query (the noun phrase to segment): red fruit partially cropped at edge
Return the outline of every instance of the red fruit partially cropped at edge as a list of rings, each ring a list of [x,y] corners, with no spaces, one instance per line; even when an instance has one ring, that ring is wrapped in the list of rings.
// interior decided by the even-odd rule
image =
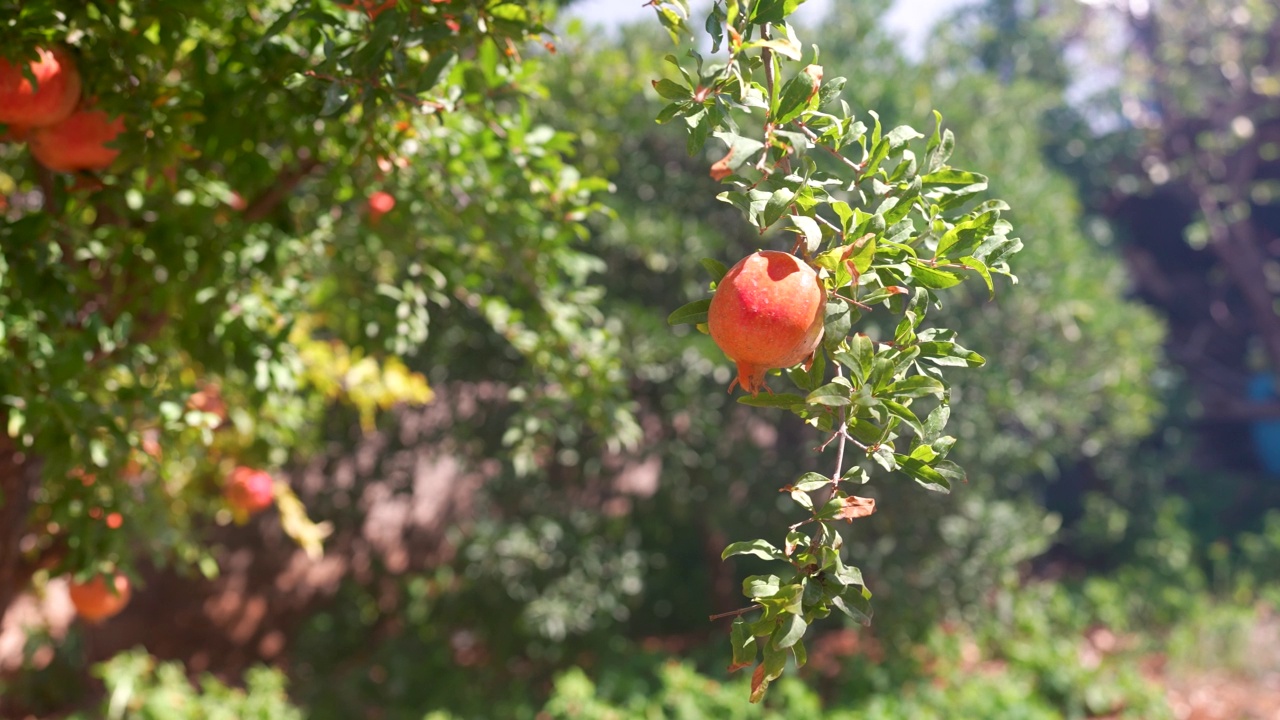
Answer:
[[[379,0],[357,0],[357,2],[345,3],[338,3],[339,7],[351,10],[362,8],[370,17],[376,19],[383,12],[395,6],[398,0],[389,0],[379,3]]]
[[[110,118],[104,111],[81,108],[59,123],[33,131],[28,140],[31,153],[40,164],[51,170],[64,172],[104,170],[111,165],[119,154],[119,150],[107,147],[125,128],[124,117]]]
[[[268,472],[248,467],[240,466],[235,468],[228,479],[225,489],[226,498],[232,507],[251,515],[270,507],[274,500],[274,480]]]
[[[712,340],[737,364],[738,376],[730,388],[737,384],[755,396],[764,386],[765,374],[770,369],[791,367],[812,357],[822,336],[825,299],[825,291],[815,271],[794,255],[775,251],[760,251],[745,257],[726,273],[718,285],[709,309],[708,326]]]
[[[40,127],[57,123],[71,114],[80,99],[81,89],[81,77],[70,54],[61,48],[50,50],[38,48],[39,60],[30,64],[30,69],[38,82],[35,87],[25,75],[22,67],[0,58],[0,123],[22,128]]]

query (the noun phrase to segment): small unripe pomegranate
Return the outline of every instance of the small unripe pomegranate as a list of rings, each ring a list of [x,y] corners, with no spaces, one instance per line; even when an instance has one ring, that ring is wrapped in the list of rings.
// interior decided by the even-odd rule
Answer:
[[[0,58],[0,123],[26,128],[46,126],[59,122],[70,115],[79,101],[81,92],[81,77],[70,54],[60,47],[52,50],[39,48],[39,60],[30,64],[30,69],[37,81],[35,88],[25,76],[22,68]]]
[[[822,336],[825,299],[825,291],[814,269],[792,254],[774,251],[760,251],[745,257],[728,271],[718,285],[709,309],[708,325],[711,338],[737,365],[738,375],[729,388],[731,392],[735,384],[754,395],[764,388],[765,373],[770,369],[791,367],[812,357]]]
[[[91,623],[97,623],[117,614],[125,608],[131,597],[131,589],[129,581],[125,575],[117,573],[108,578],[100,574],[83,583],[72,581],[69,587],[69,593],[72,603],[80,617]]]
[[[61,122],[35,130],[29,137],[29,146],[32,154],[40,164],[51,170],[62,172],[72,172],[80,170],[103,170],[110,166],[119,154],[119,150],[105,146],[125,130],[123,117],[111,118],[102,110],[82,109],[73,113]]]
[[[234,469],[227,481],[225,489],[225,495],[232,509],[251,515],[264,510],[271,506],[274,500],[274,480],[270,474],[264,471],[239,465]]]

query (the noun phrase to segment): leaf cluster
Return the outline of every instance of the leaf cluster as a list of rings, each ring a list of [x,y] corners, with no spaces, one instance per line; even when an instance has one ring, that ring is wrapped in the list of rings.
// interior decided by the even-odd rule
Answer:
[[[752,701],[760,701],[769,683],[782,674],[788,654],[804,664],[802,637],[808,625],[836,608],[862,621],[871,615],[861,574],[840,560],[841,537],[833,521],[870,515],[875,501],[845,494],[841,482],[865,483],[875,470],[908,478],[930,490],[947,492],[965,473],[946,457],[956,440],[944,432],[951,413],[947,368],[981,366],[985,359],[960,344],[955,330],[925,324],[929,310],[940,306],[942,292],[975,277],[994,295],[994,275],[1012,277],[1008,261],[1023,245],[1000,214],[1009,207],[1000,200],[985,199],[986,176],[948,165],[956,140],[935,111],[935,127],[928,137],[906,124],[885,130],[872,110],[863,122],[840,96],[846,78],[827,78],[816,48],[807,56],[787,16],[799,2],[743,2],[716,2],[706,21],[714,55],[723,44],[727,58],[713,61],[694,49],[686,62],[667,56],[676,74],[653,82],[656,91],[670,103],[657,116],[658,123],[683,123],[691,156],[716,139],[726,153],[708,169],[713,178],[730,187],[718,197],[738,209],[761,235],[778,229],[791,251],[818,269],[827,293],[823,344],[810,366],[785,370],[797,391],[739,398],[744,405],[789,410],[825,436],[824,449],[836,442],[836,469],[829,477],[812,472],[783,488],[809,516],[789,528],[783,550],[761,540],[731,544],[724,557],[746,553],[791,564],[787,574],[749,577],[743,589],[760,618],[733,624],[734,668],[753,664]],[[700,299],[671,313],[671,324],[705,322],[709,299]],[[862,461],[844,469],[846,444],[859,450]],[[717,282],[725,270],[719,260],[702,261]],[[812,537],[799,532],[809,523],[816,525]],[[659,12],[684,10],[678,2]],[[874,320],[872,332],[857,331]]]

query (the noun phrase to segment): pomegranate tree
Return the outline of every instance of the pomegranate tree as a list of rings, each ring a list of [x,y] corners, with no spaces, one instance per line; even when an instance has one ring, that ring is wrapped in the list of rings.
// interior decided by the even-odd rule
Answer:
[[[726,273],[718,285],[709,308],[708,327],[712,339],[737,365],[738,375],[730,386],[730,392],[736,383],[754,396],[764,385],[767,370],[791,367],[812,358],[822,336],[825,293],[817,274],[810,266],[791,254],[774,251],[760,251],[745,257]]]

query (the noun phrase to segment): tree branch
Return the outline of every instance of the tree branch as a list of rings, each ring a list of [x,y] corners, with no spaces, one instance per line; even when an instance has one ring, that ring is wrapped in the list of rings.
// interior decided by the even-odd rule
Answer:
[[[321,163],[314,158],[308,158],[301,161],[295,169],[281,172],[272,186],[247,205],[243,213],[244,220],[251,222],[256,222],[265,219],[292,191],[305,178]]]

